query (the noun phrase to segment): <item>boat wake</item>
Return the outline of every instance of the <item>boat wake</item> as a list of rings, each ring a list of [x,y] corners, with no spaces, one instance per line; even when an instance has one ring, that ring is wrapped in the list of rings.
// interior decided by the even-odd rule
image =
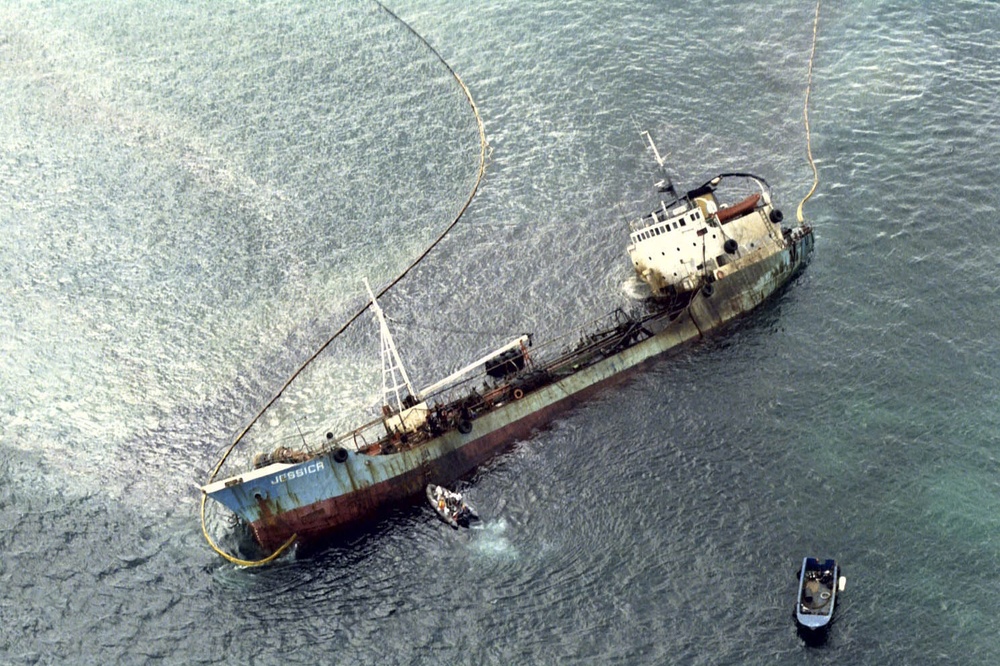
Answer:
[[[479,554],[491,559],[504,560],[516,560],[519,554],[505,534],[509,525],[504,517],[499,519],[475,523],[470,529],[473,536],[471,548]]]

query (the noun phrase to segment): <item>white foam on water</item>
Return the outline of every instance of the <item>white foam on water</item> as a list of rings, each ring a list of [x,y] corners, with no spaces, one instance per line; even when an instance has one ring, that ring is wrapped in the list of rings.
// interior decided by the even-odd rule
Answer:
[[[475,553],[490,560],[517,560],[519,553],[506,535],[509,526],[507,520],[502,517],[498,519],[483,521],[473,524],[470,528],[471,539],[470,546]]]
[[[622,283],[621,288],[623,294],[630,299],[636,301],[643,301],[650,297],[652,292],[647,284],[634,275]]]

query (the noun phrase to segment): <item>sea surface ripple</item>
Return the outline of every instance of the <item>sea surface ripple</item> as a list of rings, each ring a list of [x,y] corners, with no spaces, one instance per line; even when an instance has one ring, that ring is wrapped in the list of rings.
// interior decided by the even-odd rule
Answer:
[[[0,429],[0,663],[701,664],[988,664],[1000,662],[995,589],[1000,503],[1000,349],[995,313],[1000,283],[991,239],[998,201],[1000,4],[851,0],[822,6],[810,114],[820,187],[804,210],[818,237],[814,261],[800,278],[749,318],[663,359],[570,411],[460,483],[485,520],[474,530],[452,532],[421,504],[401,506],[376,524],[314,552],[297,552],[264,569],[239,569],[220,560],[201,540],[197,492],[223,449],[299,364],[363,303],[362,277],[385,285],[454,218],[474,184],[479,155],[477,124],[453,76],[421,41],[375,3],[8,2],[0,10]],[[751,170],[768,179],[788,219],[811,183],[802,114],[815,4],[796,0],[770,4],[539,0],[489,4],[416,0],[391,8],[441,53],[476,97],[492,150],[486,178],[472,206],[448,239],[383,300],[412,375],[423,385],[523,331],[547,340],[628,302],[627,220],[651,206],[656,169],[638,131],[651,130],[678,184],[691,187],[720,171]],[[254,445],[349,424],[378,405],[379,344],[366,315],[307,371],[251,434]],[[838,557],[849,580],[830,639],[820,648],[803,644],[792,622],[796,566],[804,555]]]

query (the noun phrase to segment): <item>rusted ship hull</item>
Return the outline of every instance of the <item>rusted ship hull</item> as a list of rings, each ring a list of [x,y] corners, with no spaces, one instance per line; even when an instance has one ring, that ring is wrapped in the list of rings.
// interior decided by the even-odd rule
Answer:
[[[790,233],[785,249],[713,282],[710,289],[699,291],[682,309],[641,320],[642,334],[576,360],[572,355],[552,371],[548,383],[512,393],[509,399],[470,419],[471,428],[455,428],[401,451],[372,455],[364,450],[350,451],[340,448],[297,464],[275,464],[205,486],[203,491],[247,522],[261,547],[272,552],[293,535],[306,542],[328,536],[347,526],[365,521],[389,505],[421,494],[428,483],[447,484],[471,472],[516,440],[550,421],[553,416],[611,383],[622,380],[624,372],[753,310],[794,276],[807,262],[814,246],[812,231],[803,226]]]

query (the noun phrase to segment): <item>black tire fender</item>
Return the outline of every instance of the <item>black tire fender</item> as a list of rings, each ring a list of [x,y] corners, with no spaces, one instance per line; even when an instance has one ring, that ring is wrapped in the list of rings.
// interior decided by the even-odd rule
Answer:
[[[332,456],[334,461],[338,463],[343,463],[347,461],[349,454],[347,450],[341,447],[337,447],[334,451]]]
[[[473,428],[472,423],[468,420],[464,419],[458,422],[458,428],[459,432],[463,434],[467,434],[471,432]]]
[[[783,214],[780,209],[774,209],[770,210],[769,217],[770,221],[774,224],[780,224],[783,220]]]
[[[723,247],[726,253],[731,254],[735,254],[739,247],[737,241],[733,239],[727,239],[724,244]]]

